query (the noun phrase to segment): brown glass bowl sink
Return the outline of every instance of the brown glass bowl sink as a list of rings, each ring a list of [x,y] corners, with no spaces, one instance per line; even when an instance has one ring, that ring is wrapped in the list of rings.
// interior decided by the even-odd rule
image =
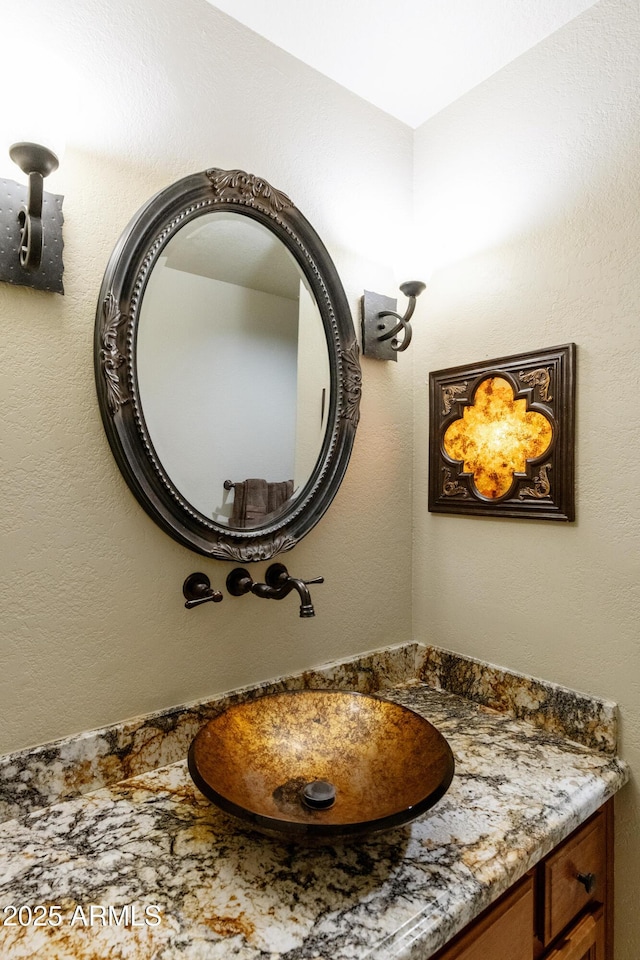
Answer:
[[[446,740],[431,723],[410,709],[377,697],[353,692],[308,690],[263,696],[231,707],[201,728],[190,747],[188,761],[190,774],[199,790],[217,806],[263,832],[291,839],[326,840],[366,835],[410,822],[435,804],[449,788],[454,772],[454,758]]]

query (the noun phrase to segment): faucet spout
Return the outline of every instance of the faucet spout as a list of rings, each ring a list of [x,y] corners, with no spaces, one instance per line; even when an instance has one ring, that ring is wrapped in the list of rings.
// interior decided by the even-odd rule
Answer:
[[[249,592],[259,597],[268,599],[281,600],[294,590],[298,593],[300,600],[300,617],[306,618],[315,616],[315,611],[311,599],[308,585],[314,583],[323,583],[325,578],[321,577],[306,581],[290,576],[285,566],[279,563],[274,563],[267,570],[265,576],[266,583],[255,583],[246,570],[239,568],[231,572],[227,579],[227,587],[232,595],[239,596]]]
[[[311,617],[315,616],[315,611],[311,599],[309,590],[306,582],[300,579],[290,577],[282,588],[286,592],[282,595],[286,595],[294,589],[298,592],[300,599],[300,617]]]
[[[265,577],[267,584],[273,587],[280,594],[275,598],[280,599],[295,589],[298,593],[300,598],[300,617],[305,618],[316,616],[308,588],[309,584],[325,582],[323,577],[315,578],[308,581],[292,577],[285,566],[279,563],[274,563],[267,569]]]

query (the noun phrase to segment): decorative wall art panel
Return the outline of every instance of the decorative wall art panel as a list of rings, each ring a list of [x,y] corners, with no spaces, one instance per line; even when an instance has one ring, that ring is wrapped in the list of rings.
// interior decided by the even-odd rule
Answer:
[[[452,368],[430,373],[430,445],[429,510],[433,512],[561,520],[571,521],[575,519],[574,493],[575,343]]]

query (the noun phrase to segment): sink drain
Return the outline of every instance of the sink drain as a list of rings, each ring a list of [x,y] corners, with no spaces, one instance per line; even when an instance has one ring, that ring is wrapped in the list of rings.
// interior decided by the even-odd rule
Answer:
[[[334,785],[329,782],[321,780],[316,780],[306,784],[302,789],[301,794],[303,803],[310,808],[315,809],[326,809],[330,807],[335,803],[336,797],[336,789]]]

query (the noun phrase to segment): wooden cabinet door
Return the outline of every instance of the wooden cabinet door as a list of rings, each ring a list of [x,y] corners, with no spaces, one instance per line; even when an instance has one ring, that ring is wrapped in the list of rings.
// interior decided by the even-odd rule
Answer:
[[[533,960],[533,907],[534,903],[533,878],[528,876],[513,889],[506,894],[448,946],[435,956],[433,960]]]
[[[546,858],[541,868],[544,887],[544,921],[541,939],[545,946],[551,943],[588,904],[605,903],[607,893],[607,872],[606,825],[604,813],[600,811]]]
[[[603,911],[601,907],[597,912],[589,914],[581,919],[561,941],[560,943],[545,956],[545,960],[605,960],[605,943]]]

